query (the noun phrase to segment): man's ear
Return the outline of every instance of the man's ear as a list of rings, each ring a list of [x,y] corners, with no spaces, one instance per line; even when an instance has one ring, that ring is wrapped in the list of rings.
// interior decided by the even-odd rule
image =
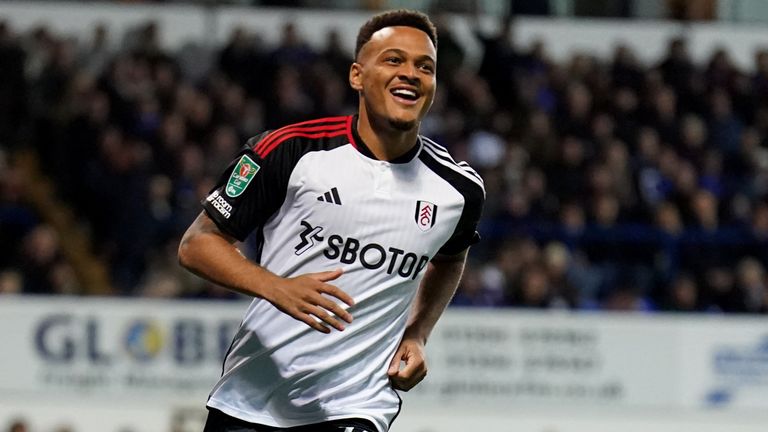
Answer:
[[[353,62],[350,68],[349,77],[349,83],[352,89],[357,90],[355,91],[361,92],[363,88],[362,81],[362,65],[356,62]]]

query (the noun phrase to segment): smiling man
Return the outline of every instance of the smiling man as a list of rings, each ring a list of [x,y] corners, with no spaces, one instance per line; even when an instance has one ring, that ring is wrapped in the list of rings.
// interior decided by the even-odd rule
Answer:
[[[402,10],[378,14],[361,27],[349,76],[350,86],[359,93],[359,114],[313,120],[269,131],[250,139],[203,203],[204,210],[186,232],[178,251],[181,264],[194,273],[223,286],[254,297],[225,358],[223,374],[210,395],[205,432],[291,431],[296,432],[386,432],[401,408],[397,390],[408,391],[427,375],[424,347],[432,329],[452,297],[459,282],[469,246],[478,240],[476,228],[485,194],[481,178],[466,163],[454,161],[445,148],[418,134],[420,123],[432,104],[436,85],[436,29],[422,13]],[[244,257],[234,245],[255,231],[260,251],[254,262]]]

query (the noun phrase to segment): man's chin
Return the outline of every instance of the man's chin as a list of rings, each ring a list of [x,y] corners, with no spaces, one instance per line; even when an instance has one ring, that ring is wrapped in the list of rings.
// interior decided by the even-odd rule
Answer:
[[[414,129],[417,125],[417,120],[408,120],[393,118],[389,118],[388,122],[390,126],[394,129],[404,132],[410,131]]]

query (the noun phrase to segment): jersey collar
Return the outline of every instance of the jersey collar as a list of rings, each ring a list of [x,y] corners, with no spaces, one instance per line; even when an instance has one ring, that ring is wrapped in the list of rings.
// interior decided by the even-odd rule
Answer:
[[[378,160],[361,138],[357,130],[358,115],[351,116],[350,126],[352,142],[351,144],[362,154],[367,157],[376,160]],[[394,159],[386,162],[396,164],[402,164],[407,163],[414,159],[419,152],[421,139],[418,139],[416,144],[412,148],[402,155]]]

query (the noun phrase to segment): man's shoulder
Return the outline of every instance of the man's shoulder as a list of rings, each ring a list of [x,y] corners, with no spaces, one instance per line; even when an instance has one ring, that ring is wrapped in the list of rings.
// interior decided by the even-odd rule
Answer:
[[[301,152],[328,149],[345,143],[351,140],[351,126],[352,116],[338,116],[334,117],[325,117],[287,125],[278,129],[270,130],[264,132],[249,139],[247,143],[248,147],[262,159],[279,149],[289,150],[294,154],[296,149]]]
[[[482,178],[466,161],[456,161],[450,153],[448,149],[427,137],[420,135],[422,150],[420,158],[430,169],[450,183],[466,196],[468,195],[473,198],[483,200],[485,195],[484,183]]]

